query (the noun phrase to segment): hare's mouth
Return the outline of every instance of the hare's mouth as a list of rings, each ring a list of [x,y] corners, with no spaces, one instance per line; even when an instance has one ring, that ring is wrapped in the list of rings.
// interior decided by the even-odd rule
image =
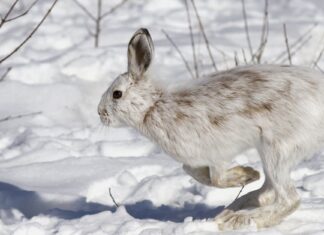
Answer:
[[[100,118],[100,119],[103,124],[108,126],[110,123],[109,116],[107,110],[104,108],[102,108],[98,107],[98,114]]]
[[[107,115],[99,115],[100,117],[100,119],[102,123],[103,124],[107,126],[109,126],[110,122],[110,121]]]

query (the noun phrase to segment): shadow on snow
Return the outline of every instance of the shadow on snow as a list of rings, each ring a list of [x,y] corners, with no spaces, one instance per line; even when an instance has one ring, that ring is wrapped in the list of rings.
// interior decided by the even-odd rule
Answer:
[[[194,219],[204,219],[213,218],[223,210],[225,206],[221,206],[214,208],[209,207],[206,205],[201,203],[195,204],[185,203],[183,207],[174,207],[165,205],[157,206],[159,207],[154,206],[152,202],[148,200],[144,200],[134,204],[125,206],[126,210],[129,214],[135,218],[140,219],[153,219],[162,221],[183,222],[185,218],[190,217]]]
[[[40,214],[49,215],[65,219],[74,219],[79,218],[85,215],[89,215],[98,213],[104,211],[110,211],[114,212],[116,210],[115,207],[111,207],[97,203],[90,203],[86,202],[85,198],[81,197],[71,200],[62,199],[58,195],[56,199],[52,197],[48,199],[43,198],[33,191],[28,191],[17,187],[8,183],[0,182],[0,210],[2,210],[1,217],[5,216],[10,218],[10,209],[16,209],[20,211],[25,217],[30,218]]]
[[[10,209],[18,209],[27,219],[41,214],[46,215],[53,216],[64,219],[75,219],[83,217],[81,216],[96,214],[105,211],[115,212],[117,207],[103,205],[98,203],[88,203],[84,197],[80,197],[76,199],[63,199],[58,196],[55,198],[42,198],[37,192],[24,190],[8,183],[0,182],[0,219],[7,220],[14,216]],[[215,208],[211,208],[204,204],[194,204],[186,203],[181,207],[174,207],[166,205],[156,206],[149,200],[145,200],[124,206],[129,215],[137,219],[152,219],[162,221],[183,222],[185,218],[190,217],[194,219],[204,219],[213,218],[223,210],[224,206],[220,206]]]

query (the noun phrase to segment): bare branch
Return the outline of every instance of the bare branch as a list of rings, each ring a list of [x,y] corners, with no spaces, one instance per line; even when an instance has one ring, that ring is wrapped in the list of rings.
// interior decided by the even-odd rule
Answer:
[[[29,7],[29,8],[19,15],[16,16],[6,20],[6,22],[9,22],[17,19],[23,16],[24,16],[29,13],[29,12],[34,6],[38,1],[39,0],[35,0]]]
[[[96,23],[96,28],[94,36],[95,38],[95,47],[96,49],[99,45],[99,40],[101,29],[101,24],[102,14],[101,16],[102,8],[102,0],[97,0],[97,17],[95,21]]]
[[[4,57],[5,58],[0,59],[0,64],[6,60],[14,54],[30,39],[35,33],[45,20],[50,13],[54,7],[58,0],[54,0],[54,1],[51,6],[41,20],[33,30],[26,38],[26,39],[21,42],[14,50]]]
[[[111,192],[111,188],[109,188],[109,194],[112,200],[116,207],[119,207],[119,205],[115,200]]]
[[[125,4],[128,0],[122,0],[120,3],[114,6],[108,11],[104,13],[101,17],[102,19],[109,15],[110,14],[111,14],[116,10]]]
[[[11,71],[12,67],[11,67],[7,68],[7,69],[4,73],[0,78],[0,82],[4,80],[10,71]]]
[[[38,115],[42,113],[40,110],[39,112],[35,112],[31,113],[23,114],[15,116],[8,116],[4,118],[0,119],[0,122],[5,122],[11,120],[18,119],[26,117]]]
[[[261,63],[261,59],[265,48],[267,43],[269,31],[269,27],[268,10],[268,0],[265,0],[264,14],[262,30],[260,43],[259,47],[254,55],[255,59],[256,57],[256,61],[259,65]]]
[[[205,43],[210,58],[215,71],[218,71],[214,58],[211,52],[209,41],[204,29],[204,27],[201,20],[200,16],[196,7],[195,2],[194,0],[191,0],[192,5],[194,9],[196,17],[198,21],[200,30],[201,30]]]
[[[94,15],[89,11],[88,10],[88,9],[77,0],[73,0],[77,6],[78,6],[83,10],[85,14],[89,16],[92,20],[96,21],[96,19]]]
[[[245,32],[250,54],[251,56],[252,61],[253,59],[253,51],[251,42],[249,34],[249,29],[248,24],[246,11],[245,4],[245,0],[241,0],[242,6],[242,10],[244,22]]]
[[[188,25],[189,29],[191,42],[192,52],[194,64],[195,73],[197,80],[199,77],[198,64],[197,62],[195,46],[195,42],[194,40],[192,26],[190,12],[188,4],[188,0],[184,0],[186,8],[187,16]]]
[[[12,5],[11,5],[9,9],[5,15],[1,20],[0,25],[0,29],[3,25],[7,20],[7,19],[13,10],[15,6],[19,1],[20,0],[15,0]]]
[[[288,56],[289,64],[292,65],[291,53],[290,50],[288,38],[287,34],[286,25],[284,22],[283,27],[283,28],[285,40],[286,47]]]
[[[173,46],[176,50],[180,56],[184,63],[188,71],[193,79],[195,78],[195,77],[189,65],[184,56],[176,44],[172,39],[167,33],[166,31],[162,29],[162,31]]]

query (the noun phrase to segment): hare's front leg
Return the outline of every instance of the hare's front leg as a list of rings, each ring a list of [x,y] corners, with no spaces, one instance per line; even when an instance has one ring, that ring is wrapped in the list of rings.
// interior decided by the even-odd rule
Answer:
[[[221,168],[211,167],[205,167],[193,168],[184,164],[183,168],[186,172],[199,182],[206,185],[210,186],[221,187],[219,188],[235,187],[242,186],[252,182],[259,179],[260,174],[251,167],[237,166],[227,170],[222,170]]]
[[[282,149],[278,144],[275,148],[274,145],[270,145],[264,147],[260,153],[264,168],[265,176],[265,182],[261,189],[258,190],[245,195],[235,201],[229,206],[222,213],[216,217],[216,221],[220,229],[225,230],[241,229],[255,224],[258,228],[260,228],[271,226],[280,223],[283,218],[293,212],[299,206],[299,198],[292,181],[290,180],[289,175],[291,167],[289,164],[294,161],[289,160],[289,156],[285,156],[288,151],[285,145]],[[255,207],[249,210],[242,210],[248,207]]]
[[[210,178],[213,186],[216,186],[221,188],[236,187],[240,187],[257,180],[261,177],[260,176],[259,172],[250,167],[241,166],[237,166],[227,170],[224,172],[218,172],[216,168],[211,167],[210,170]]]
[[[206,185],[211,186],[211,182],[209,170],[209,167],[203,167],[193,168],[187,165],[183,165],[183,168],[185,172],[191,176],[197,181],[202,184]]]

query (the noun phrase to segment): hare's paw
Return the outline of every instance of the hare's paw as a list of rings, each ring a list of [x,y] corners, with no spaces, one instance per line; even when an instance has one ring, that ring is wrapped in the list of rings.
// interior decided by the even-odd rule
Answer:
[[[250,214],[246,211],[241,211],[235,212],[231,210],[225,209],[221,214],[216,217],[216,222],[218,226],[219,230],[226,231],[242,229],[251,228],[255,228],[256,226],[254,219],[251,214]]]
[[[220,230],[231,230],[244,229],[248,228],[249,230],[254,228],[258,229],[276,225],[280,223],[283,219],[285,217],[295,211],[299,204],[299,201],[286,201],[281,203],[277,202],[266,206],[257,207],[253,209],[249,210],[241,210],[235,211],[230,209],[226,209],[220,214],[215,218],[217,225]]]
[[[217,179],[211,179],[212,183],[216,186],[223,187],[221,188],[234,187],[239,187],[255,181],[259,179],[260,177],[260,173],[252,168],[251,167],[237,166],[228,170],[223,174],[221,178]]]
[[[228,176],[227,178],[229,185],[238,186],[242,186],[255,181],[259,179],[260,177],[260,173],[252,168],[251,167],[237,166],[228,170]]]
[[[219,169],[214,167],[200,167],[194,168],[187,165],[183,165],[183,168],[186,173],[190,175],[196,180],[201,183],[209,186],[213,186],[222,188],[233,187],[237,187],[242,186],[257,180],[260,178],[259,172],[250,167],[237,166],[228,170]]]

